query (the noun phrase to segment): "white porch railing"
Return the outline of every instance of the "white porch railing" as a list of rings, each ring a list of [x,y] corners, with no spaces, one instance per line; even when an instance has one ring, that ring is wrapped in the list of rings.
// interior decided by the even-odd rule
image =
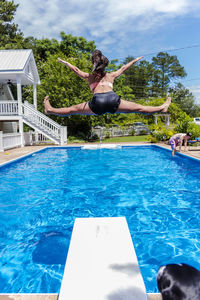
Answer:
[[[31,104],[26,101],[22,104],[22,114],[23,122],[32,127],[35,131],[44,136],[48,139],[52,140],[53,142],[57,144],[62,145],[67,142],[67,127],[61,126],[57,123],[45,115],[40,112]],[[18,116],[18,102],[16,101],[7,101],[1,100],[0,103],[0,117],[2,116],[7,118],[7,116]]]
[[[18,147],[22,146],[21,145],[21,134],[17,133],[13,133],[3,134],[0,130],[0,151],[2,151],[13,148]]]
[[[52,140],[51,140],[42,134],[31,130],[28,132],[24,132],[24,145],[29,145],[46,144],[52,144]]]
[[[18,115],[18,102],[16,101],[0,101],[0,115],[5,115],[3,116],[7,115],[11,116],[14,115]]]
[[[51,119],[40,112],[36,110],[34,106],[26,101],[25,102],[22,106],[22,110],[23,120],[29,125],[30,125],[36,130],[51,139],[54,139],[58,144],[63,145],[66,141],[67,143],[67,128],[59,125],[59,124],[55,122]]]

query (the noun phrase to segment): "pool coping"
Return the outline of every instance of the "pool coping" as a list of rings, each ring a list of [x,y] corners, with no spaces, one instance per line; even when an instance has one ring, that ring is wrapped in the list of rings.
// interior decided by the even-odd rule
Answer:
[[[0,293],[0,300],[9,300],[7,299],[16,300],[57,300],[59,295],[58,293]],[[41,147],[40,149],[31,151],[28,153],[2,163],[0,163],[0,169],[5,166],[10,165],[15,162],[23,160],[31,156],[36,153],[45,151],[47,149],[68,149],[66,148],[73,149],[82,149],[83,144],[79,145],[75,145],[57,146],[50,145]],[[151,147],[160,148],[169,152],[171,152],[171,150],[167,145],[159,144],[140,143],[134,144],[126,143],[128,144],[120,143],[115,143],[122,146],[122,148],[137,147],[145,146],[146,147]],[[160,293],[147,293],[149,300],[162,300],[162,297]],[[188,154],[177,152],[176,151],[176,155],[191,159],[196,161],[200,161],[200,158],[192,156],[187,153]]]
[[[8,294],[0,294],[0,300],[58,300],[59,294],[47,293],[40,294],[36,293],[29,294],[21,293],[17,294],[15,293],[11,294],[7,293]],[[147,293],[148,299],[151,300],[162,300],[162,298],[161,294],[157,293]]]

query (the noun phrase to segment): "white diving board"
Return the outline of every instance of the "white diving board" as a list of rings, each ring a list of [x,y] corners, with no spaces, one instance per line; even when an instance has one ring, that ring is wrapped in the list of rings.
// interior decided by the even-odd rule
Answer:
[[[60,291],[59,300],[144,300],[148,299],[135,252],[127,223],[125,217],[118,217],[116,218],[77,218],[75,221],[66,263]]]

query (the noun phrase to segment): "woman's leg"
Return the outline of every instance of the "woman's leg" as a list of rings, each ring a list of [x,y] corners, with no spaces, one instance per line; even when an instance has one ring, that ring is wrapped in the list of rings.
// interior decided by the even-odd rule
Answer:
[[[44,98],[44,102],[45,114],[56,115],[66,116],[71,115],[94,115],[94,114],[89,107],[88,103],[86,102],[68,107],[60,108],[56,108],[52,107],[49,101],[49,96],[47,96]]]
[[[117,111],[119,113],[131,113],[135,112],[142,113],[152,113],[161,112],[166,113],[171,102],[171,98],[169,96],[163,105],[159,106],[144,106],[140,104],[138,104],[134,102],[123,100],[121,100],[120,104]]]

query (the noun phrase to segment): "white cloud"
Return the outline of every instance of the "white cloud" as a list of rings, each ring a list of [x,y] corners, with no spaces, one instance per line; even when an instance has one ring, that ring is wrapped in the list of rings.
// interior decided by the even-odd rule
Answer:
[[[127,55],[135,56],[151,52],[158,49],[166,49],[162,44],[162,35],[161,31],[165,25],[170,26],[179,17],[181,18],[192,13],[192,15],[196,14],[200,12],[200,5],[197,0],[115,0],[103,0],[99,1],[95,0],[48,0],[44,1],[40,0],[16,0],[19,4],[16,15],[15,21],[24,34],[24,36],[33,36],[39,38],[54,38],[59,39],[61,31],[76,36],[82,36],[89,40],[95,40],[95,45],[105,53],[110,59],[118,57],[121,61]],[[171,47],[168,42],[167,50]]]
[[[99,1],[95,0],[48,0],[44,1],[40,0],[13,0],[19,3],[15,18],[15,21],[26,37],[31,36],[38,38],[54,38],[59,39],[61,30],[67,34],[71,34],[75,36],[83,36],[88,40],[94,40],[97,47],[103,51],[110,59],[118,58],[121,63],[125,57],[141,55],[158,51],[158,49],[164,49],[177,48],[176,38],[173,36],[172,40],[167,40],[166,44],[164,43],[163,30],[170,28],[172,35],[175,35],[173,30],[177,25],[180,20],[183,21],[184,17],[195,18],[200,16],[200,0],[103,0]],[[196,98],[196,102],[200,103],[200,90],[198,86],[190,88]],[[195,77],[200,75],[193,75]],[[191,40],[187,37],[188,41]]]
[[[18,0],[19,6],[16,15],[16,21],[26,36],[31,35],[38,37],[58,37],[61,31],[69,32],[77,35],[83,35],[87,34],[90,38],[102,37],[108,33],[115,32],[117,33],[128,30],[134,32],[152,29],[158,24],[164,23],[168,18],[172,18],[186,14],[198,6],[196,0],[148,0],[133,1],[129,0],[103,0],[100,2],[96,0],[71,0],[67,1],[63,0],[46,0],[45,2],[40,0]]]

